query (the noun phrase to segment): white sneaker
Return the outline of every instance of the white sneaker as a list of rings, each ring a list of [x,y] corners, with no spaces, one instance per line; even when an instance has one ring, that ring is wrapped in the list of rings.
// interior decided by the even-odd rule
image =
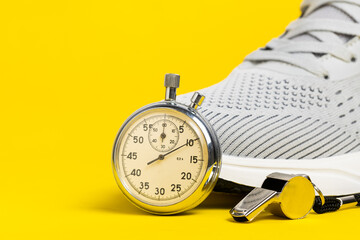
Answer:
[[[199,111],[208,119],[215,129],[222,145],[223,154],[223,163],[220,178],[249,186],[260,186],[268,174],[275,172],[307,174],[326,195],[340,195],[360,192],[360,23],[360,0],[305,0],[302,5],[302,16],[290,25],[282,36],[271,41],[267,46],[252,53],[223,81],[213,86],[199,91],[207,97]],[[177,97],[180,102],[187,102],[192,93]]]

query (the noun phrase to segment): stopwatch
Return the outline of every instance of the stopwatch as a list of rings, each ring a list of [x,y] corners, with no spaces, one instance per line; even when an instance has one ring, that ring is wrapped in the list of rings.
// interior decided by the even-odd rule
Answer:
[[[166,92],[164,101],[151,104],[139,109],[128,118],[121,127],[114,144],[112,165],[115,178],[119,187],[128,200],[140,208],[151,213],[163,215],[176,214],[198,206],[210,194],[216,183],[220,172],[221,164],[221,151],[219,141],[213,128],[207,121],[196,109],[204,101],[204,96],[195,92],[189,105],[185,105],[176,101],[176,90],[179,86],[180,76],[176,74],[165,74],[165,82]]]

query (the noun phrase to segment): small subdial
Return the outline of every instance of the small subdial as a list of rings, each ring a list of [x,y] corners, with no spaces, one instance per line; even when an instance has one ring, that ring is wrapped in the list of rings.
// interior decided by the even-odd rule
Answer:
[[[179,132],[176,125],[171,121],[164,119],[165,120],[160,120],[154,123],[150,129],[149,130],[149,141],[152,147],[156,150],[160,152],[166,152],[173,149],[177,144],[179,139]]]

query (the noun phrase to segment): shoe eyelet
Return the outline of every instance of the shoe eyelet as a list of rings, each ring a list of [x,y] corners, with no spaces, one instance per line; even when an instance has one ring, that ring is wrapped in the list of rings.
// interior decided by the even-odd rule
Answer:
[[[323,75],[324,79],[328,80],[329,79],[329,75],[324,75],[324,77]]]
[[[351,59],[351,63],[352,61],[353,63],[357,61],[357,59],[354,55]]]

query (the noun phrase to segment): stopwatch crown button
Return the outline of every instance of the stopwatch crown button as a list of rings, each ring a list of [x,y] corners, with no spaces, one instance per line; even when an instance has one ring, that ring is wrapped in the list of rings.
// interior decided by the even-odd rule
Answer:
[[[191,100],[191,102],[190,107],[196,109],[199,105],[200,107],[205,98],[205,96],[200,94],[201,93],[195,92],[192,97]]]
[[[168,88],[168,87],[173,88],[178,88],[179,86],[180,79],[180,75],[176,74],[168,73],[169,74],[165,74],[165,77],[164,86]]]
[[[179,86],[180,78],[180,76],[181,75],[168,73],[168,74],[165,75],[165,78],[164,85],[166,88],[165,100],[169,101],[174,100],[176,100],[176,90]]]

